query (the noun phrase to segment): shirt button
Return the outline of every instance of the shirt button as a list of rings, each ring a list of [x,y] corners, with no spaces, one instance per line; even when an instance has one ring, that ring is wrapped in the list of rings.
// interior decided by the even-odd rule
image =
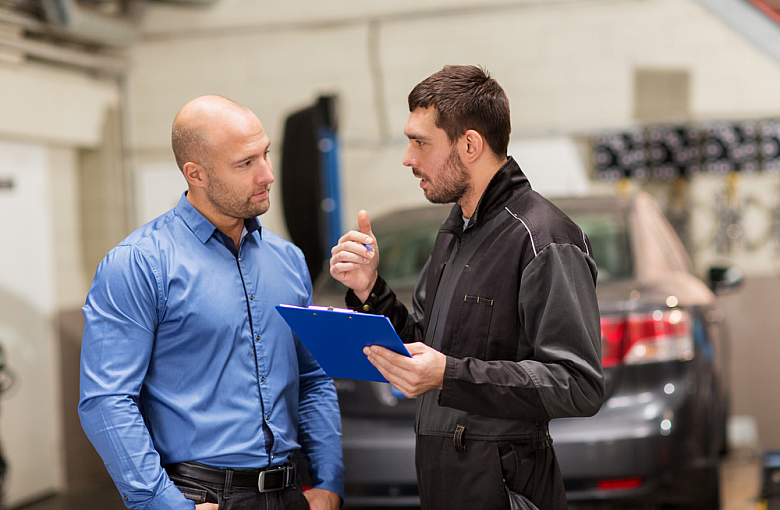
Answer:
[[[242,260],[239,256],[238,261],[240,262]]]
[[[255,296],[251,295],[249,296],[250,300],[252,300],[255,298],[253,297]]]
[[[364,304],[362,308],[365,311],[369,311],[370,309],[370,305],[366,304]]]
[[[259,340],[260,338],[258,333],[255,338],[257,339],[255,340]]]
[[[270,419],[270,415],[266,415],[266,421],[269,421]]]
[[[260,378],[261,382],[263,382],[266,380],[264,379],[266,378],[262,377]]]

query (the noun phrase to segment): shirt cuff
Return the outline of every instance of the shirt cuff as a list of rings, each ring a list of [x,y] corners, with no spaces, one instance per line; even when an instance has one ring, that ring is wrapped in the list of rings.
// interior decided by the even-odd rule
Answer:
[[[146,506],[142,507],[145,510],[195,510],[195,502],[186,499],[178,488],[172,482],[151,500]],[[125,500],[127,506],[129,502]],[[134,506],[132,508],[142,508]]]
[[[344,497],[344,484],[343,469],[340,464],[336,464],[326,467],[321,465],[318,469],[318,477],[321,481],[318,483],[312,485],[312,488],[323,489],[335,493],[341,497],[343,503]]]

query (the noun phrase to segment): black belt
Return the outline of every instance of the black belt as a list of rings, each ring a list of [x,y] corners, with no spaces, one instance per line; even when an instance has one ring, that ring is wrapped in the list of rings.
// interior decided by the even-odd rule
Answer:
[[[295,467],[291,462],[282,466],[260,469],[220,469],[193,462],[184,462],[164,466],[165,470],[170,474],[187,477],[205,483],[217,485],[227,485],[248,488],[256,488],[261,492],[269,492],[281,490],[295,484],[296,476]]]

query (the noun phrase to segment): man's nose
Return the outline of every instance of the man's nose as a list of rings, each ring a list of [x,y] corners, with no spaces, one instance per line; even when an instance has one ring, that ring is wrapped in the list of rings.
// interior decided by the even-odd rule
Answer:
[[[273,183],[275,179],[273,173],[273,168],[270,160],[266,161],[261,161],[258,166],[258,170],[255,177],[257,183],[262,184],[269,184]]]
[[[416,159],[412,153],[412,148],[410,143],[405,152],[402,162],[403,165],[409,167],[415,167],[417,162]]]

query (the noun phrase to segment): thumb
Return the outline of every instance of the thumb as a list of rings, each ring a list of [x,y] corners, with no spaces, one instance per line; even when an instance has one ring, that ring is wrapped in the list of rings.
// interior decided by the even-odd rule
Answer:
[[[372,235],[371,226],[368,213],[364,210],[360,210],[358,214],[358,225],[360,232],[368,235]]]

